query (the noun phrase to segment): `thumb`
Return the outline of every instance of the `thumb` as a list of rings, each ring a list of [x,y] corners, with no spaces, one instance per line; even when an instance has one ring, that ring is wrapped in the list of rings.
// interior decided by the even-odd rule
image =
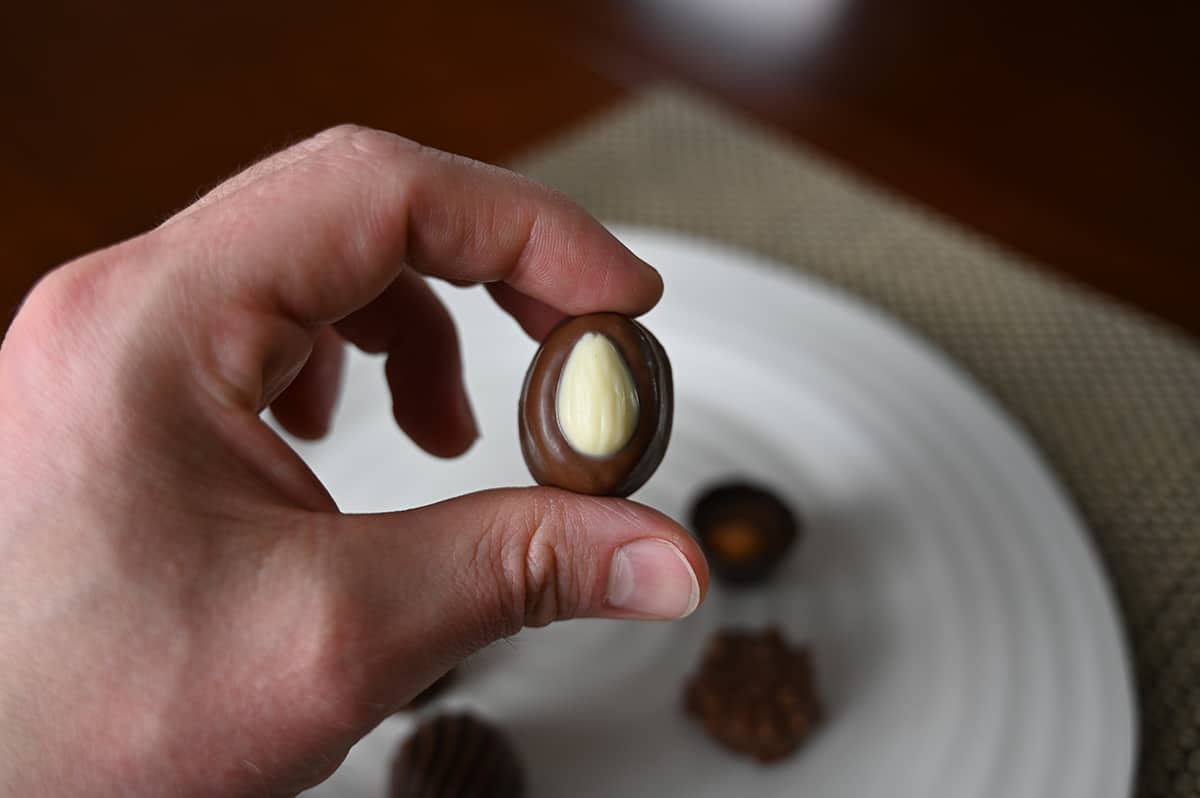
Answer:
[[[514,634],[524,626],[542,626],[556,620],[580,617],[682,619],[696,609],[707,588],[709,569],[691,536],[668,516],[626,500],[583,496],[556,489],[540,487],[486,491],[399,513],[342,517],[334,545],[349,585],[361,610],[371,614],[372,646],[384,647],[363,654],[387,660],[442,667],[499,638]]]

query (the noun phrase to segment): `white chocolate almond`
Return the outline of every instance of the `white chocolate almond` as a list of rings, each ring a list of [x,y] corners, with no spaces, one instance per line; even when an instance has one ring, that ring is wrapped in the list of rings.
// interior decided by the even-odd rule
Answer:
[[[556,406],[559,427],[568,444],[579,453],[598,458],[610,456],[621,450],[629,441],[637,428],[639,411],[638,398],[633,378],[622,356],[612,342],[604,334],[589,332],[582,335],[574,345],[563,368],[557,389]]]

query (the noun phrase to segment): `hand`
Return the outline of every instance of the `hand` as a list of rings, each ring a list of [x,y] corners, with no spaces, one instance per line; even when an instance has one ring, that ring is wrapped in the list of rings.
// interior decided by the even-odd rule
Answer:
[[[76,261],[52,273],[31,293],[0,349],[0,789],[3,795],[290,795],[328,776],[356,740],[469,652],[523,627],[571,617],[676,618],[694,610],[708,585],[705,562],[685,531],[667,517],[629,501],[583,497],[547,488],[495,490],[420,508],[377,515],[345,516],[303,462],[258,416],[268,405],[286,428],[308,438],[323,435],[336,397],[343,338],[369,352],[384,352],[397,423],[421,446],[440,457],[461,454],[477,434],[463,386],[455,327],[424,276],[487,285],[497,302],[536,338],[565,314],[607,310],[638,314],[656,303],[662,288],[657,275],[566,199],[506,172],[435,152],[389,134],[339,127],[276,155],[226,183],[154,231]]]

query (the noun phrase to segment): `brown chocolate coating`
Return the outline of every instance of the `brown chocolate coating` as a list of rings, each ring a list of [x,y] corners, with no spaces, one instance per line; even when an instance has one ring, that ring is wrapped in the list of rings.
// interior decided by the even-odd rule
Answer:
[[[666,454],[673,418],[673,387],[670,363],[659,341],[639,323],[617,313],[597,313],[567,319],[550,332],[535,355],[526,376],[519,407],[519,430],[523,456],[534,479],[540,484],[556,486],[579,493],[625,497],[637,490],[654,472]],[[562,434],[557,415],[557,394],[562,371],[577,341],[587,332],[601,333],[613,343],[629,371],[637,394],[639,410],[637,425],[629,441],[618,452],[606,457],[593,457],[576,451]]]
[[[469,714],[435,716],[419,726],[400,748],[393,763],[389,795],[393,798],[521,798],[525,792],[524,770],[518,756],[506,737],[499,729]]]
[[[730,482],[719,484],[704,491],[694,503],[690,515],[690,526],[706,554],[712,573],[724,583],[734,586],[749,585],[763,581],[784,557],[799,534],[799,524],[795,515],[780,499],[766,489],[745,482]]]
[[[768,628],[759,633],[728,629],[717,632],[709,642],[700,669],[686,684],[684,699],[686,711],[698,719],[712,737],[735,752],[751,755],[762,763],[774,762],[795,752],[820,722],[823,714],[816,694],[810,656],[805,647],[789,647],[775,628]]]

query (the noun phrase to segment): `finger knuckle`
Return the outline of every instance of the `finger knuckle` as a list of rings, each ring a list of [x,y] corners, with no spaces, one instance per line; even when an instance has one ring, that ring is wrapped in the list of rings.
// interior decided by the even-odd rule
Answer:
[[[95,269],[88,269],[89,264],[80,262],[58,268],[42,277],[28,294],[20,310],[21,317],[60,322],[67,316],[77,317],[91,305],[98,286],[94,275]]]
[[[97,323],[105,319],[104,307],[112,291],[111,282],[120,260],[109,251],[94,254],[60,267],[43,276],[27,295],[15,316],[6,341],[8,351],[30,349],[42,359],[51,359],[57,364],[84,337],[90,338],[94,347],[96,338],[105,334],[106,329]]]
[[[413,153],[420,150],[420,145],[410,140],[389,132],[355,124],[341,124],[326,130],[316,136],[313,141],[318,151],[326,152],[340,158],[367,161],[373,163],[390,160]]]
[[[341,123],[325,129],[313,136],[311,140],[312,149],[320,149],[326,147],[347,145],[352,141],[372,133],[372,129],[362,125],[351,123]]]
[[[304,676],[301,681],[305,689],[295,692],[310,701],[306,714],[314,726],[336,731],[350,731],[366,727],[378,716],[380,709],[372,699],[370,692],[371,677],[363,661],[353,655],[361,648],[349,642],[356,636],[355,625],[348,616],[326,617],[310,637],[308,651],[302,656]]]
[[[365,616],[352,590],[339,579],[324,572],[314,577],[293,616],[300,619],[292,657],[299,684],[295,694],[305,696],[309,702],[307,713],[314,724],[328,729],[345,730],[359,729],[373,721],[379,710],[372,692],[374,659],[372,653],[373,625]]]
[[[501,584],[506,585],[509,593],[504,603],[506,623],[510,634],[523,627],[542,627],[554,621],[577,615],[580,607],[580,585],[573,571],[571,531],[578,523],[568,503],[550,493],[533,489],[518,518],[510,518],[495,537],[502,541],[501,555],[496,559],[503,569]]]

